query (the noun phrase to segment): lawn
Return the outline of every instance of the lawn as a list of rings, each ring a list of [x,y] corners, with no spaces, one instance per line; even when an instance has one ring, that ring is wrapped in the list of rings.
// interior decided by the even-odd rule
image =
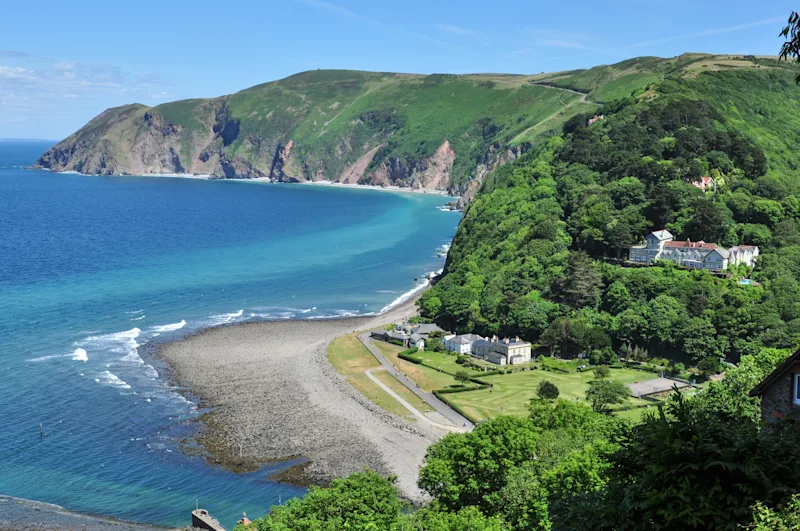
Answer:
[[[360,341],[355,334],[349,334],[339,337],[333,340],[328,347],[327,355],[328,359],[339,373],[345,376],[362,373],[368,369],[381,366],[380,364],[364,345]]]
[[[365,374],[360,374],[347,377],[348,382],[355,388],[371,401],[386,411],[408,419],[415,419],[414,415],[392,396],[387,393],[374,382]],[[385,370],[373,371],[374,375],[379,377],[381,373],[385,374]],[[423,408],[420,412],[424,412]]]
[[[349,383],[371,401],[388,412],[410,419],[414,419],[413,415],[401,404],[373,381],[364,372],[369,369],[380,367],[380,364],[369,351],[353,333],[335,338],[330,344],[327,353],[328,359],[337,371],[345,377]],[[425,411],[424,403],[383,370],[372,371],[374,375],[421,412]],[[407,395],[402,393],[385,379],[387,377],[404,390]]]
[[[424,413],[426,409],[434,409],[399,382],[397,379],[385,370],[372,371],[372,374],[393,391],[399,395],[421,413]],[[404,415],[411,415],[406,409]]]
[[[445,352],[419,351],[414,355],[422,358],[425,363],[431,366],[438,367],[452,375],[459,371],[466,370],[472,376],[480,376],[484,371],[466,368],[456,362],[457,356],[453,355],[449,355]],[[487,367],[490,370],[497,370],[499,366],[488,363],[471,356],[470,361],[475,364]]]
[[[418,384],[422,390],[429,392],[438,389],[442,389],[457,385],[459,383],[450,375],[422,365],[415,364],[399,358],[397,354],[406,348],[379,341],[373,341],[373,343],[390,361],[399,371]]]
[[[491,389],[486,389],[448,395],[446,398],[475,419],[491,418],[503,414],[523,416],[528,415],[528,405],[531,398],[535,398],[537,386],[541,381],[548,380],[557,386],[563,399],[585,401],[585,393],[589,387],[589,382],[595,379],[592,371],[569,373],[570,374],[540,370],[533,370],[481,378],[495,386]],[[652,375],[644,372],[627,369],[612,369],[610,378],[626,384],[650,379]],[[626,406],[652,404],[652,402],[634,398],[626,400]],[[626,412],[626,416],[633,415]]]

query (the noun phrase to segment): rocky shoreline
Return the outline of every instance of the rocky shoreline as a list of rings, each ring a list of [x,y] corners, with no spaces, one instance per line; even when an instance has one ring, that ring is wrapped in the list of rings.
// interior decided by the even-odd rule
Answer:
[[[385,475],[397,475],[399,489],[408,500],[421,501],[425,497],[415,484],[428,445],[437,440],[439,435],[382,410],[354,389],[328,362],[325,349],[332,339],[343,334],[374,327],[405,318],[415,313],[414,298],[382,315],[374,317],[248,323],[209,329],[194,335],[159,347],[155,354],[170,366],[173,380],[199,398],[201,407],[210,409],[201,419],[196,441],[207,460],[235,471],[255,470],[268,463],[301,458],[305,460],[273,477],[278,480],[287,480],[299,485],[326,484],[332,479],[369,467]]]
[[[70,511],[58,505],[8,496],[0,495],[0,529],[10,531],[29,531],[60,530],[65,529],[89,531],[164,531],[170,528],[159,526],[129,522],[106,517],[96,516]]]

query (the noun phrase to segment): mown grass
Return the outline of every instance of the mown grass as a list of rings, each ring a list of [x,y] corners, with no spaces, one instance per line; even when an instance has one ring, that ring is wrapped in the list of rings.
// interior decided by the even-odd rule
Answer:
[[[344,376],[349,383],[371,401],[388,412],[407,418],[415,418],[407,409],[366,375],[364,371],[380,367],[380,364],[369,351],[354,334],[348,334],[334,339],[330,344],[327,351],[328,359],[337,371]],[[405,392],[412,396],[406,396],[387,383],[387,385],[414,406],[423,408],[420,412],[424,412],[424,406],[412,401],[416,397],[406,389]],[[379,370],[372,373],[386,383],[384,379],[385,371]],[[403,386],[395,380],[396,384]]]
[[[328,359],[337,371],[341,374],[346,376],[354,374],[361,374],[366,370],[372,368],[379,367],[380,364],[354,333],[341,336],[333,340],[328,347],[327,354]]]
[[[547,380],[559,387],[561,399],[585,401],[585,394],[589,387],[589,382],[595,379],[592,371],[569,373],[569,374],[539,370],[533,370],[486,377],[481,379],[493,384],[493,388],[448,395],[447,400],[452,402],[472,417],[478,419],[487,419],[503,414],[526,416],[530,400],[536,397],[536,392],[539,382]],[[651,379],[652,375],[639,371],[627,369],[611,369],[610,379],[627,384]],[[623,406],[645,406],[653,402],[630,397]]]
[[[405,348],[380,341],[373,341],[373,343],[401,373],[405,375],[419,385],[421,389],[427,392],[431,392],[437,389],[443,389],[460,384],[450,375],[425,366],[416,364],[401,359],[396,355]]]
[[[424,414],[426,409],[434,409],[408,389],[393,376],[385,370],[377,370],[372,372],[372,374],[410,404],[418,411]],[[412,416],[406,409],[405,415]]]
[[[347,376],[348,382],[362,394],[371,401],[386,411],[405,418],[415,418],[406,408],[374,382],[365,374],[360,374]],[[373,374],[381,372],[376,370]]]

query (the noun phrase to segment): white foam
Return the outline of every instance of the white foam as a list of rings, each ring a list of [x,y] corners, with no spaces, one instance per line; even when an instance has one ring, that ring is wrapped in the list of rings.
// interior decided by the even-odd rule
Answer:
[[[241,309],[236,312],[223,314],[213,315],[210,318],[211,323],[214,325],[220,325],[230,323],[239,318],[243,316],[244,310]]]
[[[442,268],[440,270],[426,274],[421,282],[420,282],[412,289],[404,293],[379,311],[378,314],[382,314],[392,309],[405,302],[430,285],[431,278],[442,273]]]
[[[129,330],[115,333],[99,335],[95,336],[90,336],[85,340],[90,341],[117,341],[129,339],[134,339],[138,338],[141,332],[140,328],[134,328]]]
[[[109,371],[104,371],[98,375],[98,377],[94,379],[98,383],[122,389],[130,389],[131,386]]]
[[[140,314],[144,312],[144,310],[140,309],[141,310],[127,311],[124,313],[128,315],[133,315]]]
[[[151,327],[152,330],[156,332],[167,332],[176,331],[182,328],[186,325],[186,321],[184,320],[179,321],[181,322],[164,325]]]
[[[159,375],[155,368],[151,365],[147,363],[144,367],[146,374],[146,375],[150,380],[154,380],[158,378]]]
[[[145,318],[146,317],[143,313],[141,316],[135,317],[130,320],[134,321],[137,321]]]
[[[35,358],[26,361],[33,362],[41,362],[53,359],[64,358],[68,357],[75,361],[87,361],[88,359],[87,353],[83,348],[78,348],[70,354],[64,354],[48,355]]]
[[[58,354],[60,355],[49,355],[35,358],[26,360],[29,362],[41,362],[57,358],[62,358],[67,356],[69,355]]]
[[[144,364],[142,359],[135,350],[130,352],[119,360],[121,362],[137,364],[137,365]]]

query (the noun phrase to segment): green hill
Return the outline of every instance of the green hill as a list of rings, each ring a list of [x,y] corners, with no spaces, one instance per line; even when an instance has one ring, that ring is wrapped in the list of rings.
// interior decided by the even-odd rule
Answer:
[[[530,76],[500,75],[420,75],[343,71],[312,71],[256,86],[222,98],[185,100],[152,107],[133,105],[106,111],[41,157],[39,166],[57,171],[75,170],[87,173],[192,173],[234,178],[268,177],[277,180],[334,180],[351,183],[392,184],[467,192],[470,180],[479,179],[496,165],[519,156],[537,134],[558,128],[568,117],[596,106],[581,102],[578,94],[537,85]]]
[[[328,180],[351,183],[406,186],[446,190],[470,200],[487,173],[527,152],[537,141],[560,132],[562,125],[574,115],[593,113],[602,104],[635,94],[645,100],[660,94],[676,94],[707,101],[757,142],[770,146],[770,174],[776,184],[786,179],[786,171],[794,171],[792,149],[797,139],[791,123],[797,114],[792,97],[791,68],[770,58],[689,54],[674,58],[643,57],[584,70],[532,75],[485,74],[465,75],[424,75],[332,70],[309,71],[218,98],[182,100],[150,108],[137,104],[109,109],[43,155],[37,166],[57,171],[72,170],[88,173],[111,174],[193,173],[225,178],[268,178],[278,181]]]
[[[693,363],[726,356],[733,359],[766,346],[793,348],[800,346],[800,267],[800,196],[798,128],[800,121],[800,89],[794,84],[795,67],[769,58],[691,55],[668,60],[645,58],[590,70],[547,75],[541,81],[588,93],[589,100],[635,87],[646,70],[661,77],[629,92],[632,96],[609,103],[595,112],[605,118],[589,126],[590,113],[567,120],[561,133],[536,144],[524,157],[491,173],[464,216],[448,256],[444,277],[421,299],[423,313],[452,329],[523,336],[568,355],[583,351],[605,362],[630,349]],[[679,238],[730,245],[760,245],[762,254],[754,272],[734,266],[731,279],[669,266],[641,268],[621,267],[615,260],[651,230],[666,228]],[[720,185],[716,193],[704,193],[689,183],[704,175],[714,176]],[[757,284],[741,286],[737,278],[750,276]]]

